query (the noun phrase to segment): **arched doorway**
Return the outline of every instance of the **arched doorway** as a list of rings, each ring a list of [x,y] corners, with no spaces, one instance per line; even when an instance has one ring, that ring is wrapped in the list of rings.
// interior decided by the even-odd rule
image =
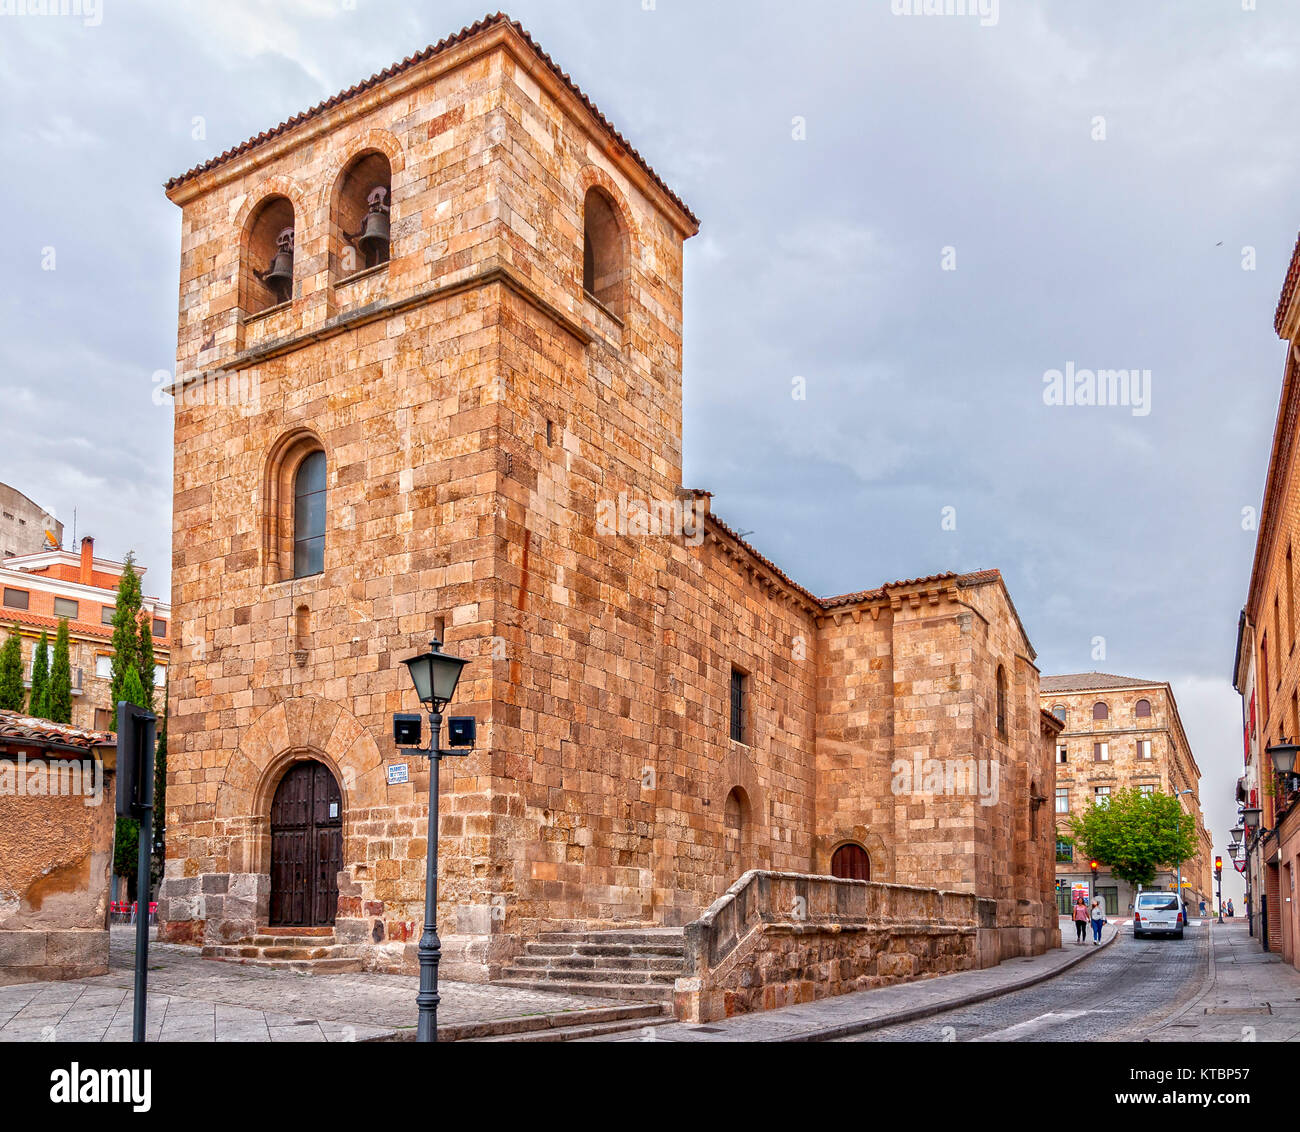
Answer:
[[[846,843],[835,850],[831,862],[831,874],[838,879],[870,880],[870,858],[864,847],[854,843]]]
[[[738,877],[744,870],[744,862],[749,850],[746,834],[749,816],[749,799],[743,788],[736,786],[728,793],[724,807],[724,835],[723,842],[724,858],[728,874],[732,877]]]
[[[319,761],[309,760],[293,764],[278,784],[271,807],[271,862],[270,925],[303,926],[333,925],[338,901],[337,876],[342,867],[342,801],[339,787],[331,771]]]

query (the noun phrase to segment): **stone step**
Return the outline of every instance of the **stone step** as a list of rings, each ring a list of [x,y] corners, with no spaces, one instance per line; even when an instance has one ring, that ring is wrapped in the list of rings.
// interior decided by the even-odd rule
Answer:
[[[312,936],[278,935],[271,935],[259,934],[253,936],[250,941],[241,941],[259,947],[288,947],[311,948],[336,945],[335,936],[331,933],[327,935]]]
[[[531,969],[635,971],[672,973],[674,977],[682,972],[685,958],[681,956],[672,957],[635,955],[626,956],[538,955],[525,954],[514,959],[512,966]]]
[[[566,969],[544,968],[529,968],[510,965],[502,971],[507,977],[538,978],[546,981],[616,983],[632,985],[659,983],[671,986],[679,972],[663,972],[624,970],[605,968],[570,968]]]
[[[270,969],[322,974],[327,973],[354,973],[364,971],[364,962],[361,958],[344,956],[310,959],[235,958],[226,956],[210,956],[204,956],[219,962],[231,962],[243,965]]]
[[[549,1013],[532,1014],[485,1021],[443,1024],[439,1028],[439,1041],[474,1041],[504,1038],[522,1038],[526,1034],[538,1034],[537,1040],[548,1040],[539,1033],[550,1030],[570,1030],[608,1024],[622,1024],[631,1026],[663,1024],[674,1020],[662,1003],[626,1001],[615,1005],[592,1006],[586,1009],[570,1008]]]
[[[537,938],[538,943],[553,943],[623,945],[664,945],[684,947],[684,934],[681,928],[636,928],[632,929],[607,929],[588,931],[558,931],[541,933]]]
[[[566,982],[532,977],[535,972],[518,977],[509,976],[495,980],[494,985],[534,991],[560,992],[573,995],[600,997],[609,999],[648,1002],[672,1003],[673,985],[669,983],[645,983],[633,985],[614,983],[586,982]]]
[[[661,1013],[657,1016],[604,1022],[597,1022],[481,1038],[468,1040],[482,1042],[560,1042],[573,1041],[630,1031],[640,1031],[674,1022],[672,1017]]]
[[[530,940],[525,943],[526,954],[541,956],[552,955],[556,956],[575,955],[596,957],[607,956],[650,956],[685,957],[685,942],[659,942],[642,945],[598,943],[550,943],[547,936],[539,940]]]

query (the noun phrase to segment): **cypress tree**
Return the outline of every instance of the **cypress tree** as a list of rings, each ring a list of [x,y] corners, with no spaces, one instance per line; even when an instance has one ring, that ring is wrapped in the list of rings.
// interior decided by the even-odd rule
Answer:
[[[34,653],[33,660],[28,715],[40,719],[48,719],[50,710],[49,695],[49,649],[47,632],[42,631]]]
[[[14,624],[6,641],[0,649],[0,710],[22,711],[24,698],[23,673],[21,641],[17,624]]]
[[[128,553],[117,591],[113,620],[111,680],[111,701],[113,705],[129,697],[125,695],[125,681],[129,672],[134,672],[138,680],[140,656],[139,628],[142,600],[139,577],[134,568],[134,552]]]
[[[49,676],[48,695],[48,719],[54,722],[68,724],[72,723],[72,707],[69,626],[67,619],[61,619],[56,636]]]
[[[141,705],[153,713],[154,707],[155,675],[153,671],[155,667],[152,628],[152,615],[145,613],[138,622],[138,634],[139,656],[138,665],[141,684],[146,701]]]

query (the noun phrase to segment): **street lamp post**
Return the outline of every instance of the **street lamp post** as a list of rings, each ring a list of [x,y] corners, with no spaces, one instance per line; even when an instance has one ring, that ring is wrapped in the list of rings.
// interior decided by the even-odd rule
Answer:
[[[1181,857],[1177,864],[1177,899],[1180,912],[1184,910],[1181,874]],[[1174,792],[1175,800],[1183,795],[1193,794],[1194,790],[1190,789]],[[1177,829],[1181,836],[1181,822],[1183,814],[1180,803],[1177,821],[1178,823]],[[1183,920],[1186,925],[1187,917],[1184,913]]]
[[[1238,871],[1244,872],[1245,880],[1247,921],[1249,934],[1253,937],[1253,916],[1254,910],[1251,889],[1248,855],[1245,868]],[[1243,827],[1239,825],[1230,830],[1231,842],[1231,851],[1234,861],[1240,860],[1245,853],[1242,843]],[[1221,883],[1220,878],[1219,889],[1219,909],[1218,922],[1223,923],[1222,908]]]
[[[442,710],[451,699],[463,668],[469,661],[442,652],[440,640],[433,639],[429,652],[403,661],[407,665],[419,698],[428,711],[431,731],[428,748],[425,752],[430,761],[426,861],[425,923],[417,951],[420,973],[419,990],[417,996],[418,1017],[417,1042],[437,1042],[438,977],[441,949],[436,927],[438,870],[437,866],[438,838],[439,767],[442,757],[467,754],[467,750],[442,750],[439,746],[442,722]],[[409,725],[412,718],[418,723],[418,717],[395,717],[395,735],[400,743],[403,736],[411,737],[411,730],[402,731],[403,722]]]

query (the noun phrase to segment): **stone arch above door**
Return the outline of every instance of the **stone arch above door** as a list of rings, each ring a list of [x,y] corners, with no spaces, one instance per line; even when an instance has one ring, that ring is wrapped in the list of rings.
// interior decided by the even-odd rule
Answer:
[[[387,802],[385,767],[377,744],[357,718],[335,702],[308,696],[289,699],[265,711],[241,736],[238,750],[230,757],[217,798],[217,818],[259,817],[268,814],[275,785],[294,752],[309,752],[331,768],[339,784],[349,813]]]
[[[871,880],[875,882],[892,882],[894,877],[894,866],[893,855],[882,837],[863,826],[839,827],[828,835],[816,839],[813,871],[820,875],[832,876],[831,860],[836,849],[845,844],[857,844],[866,850],[870,861]]]

